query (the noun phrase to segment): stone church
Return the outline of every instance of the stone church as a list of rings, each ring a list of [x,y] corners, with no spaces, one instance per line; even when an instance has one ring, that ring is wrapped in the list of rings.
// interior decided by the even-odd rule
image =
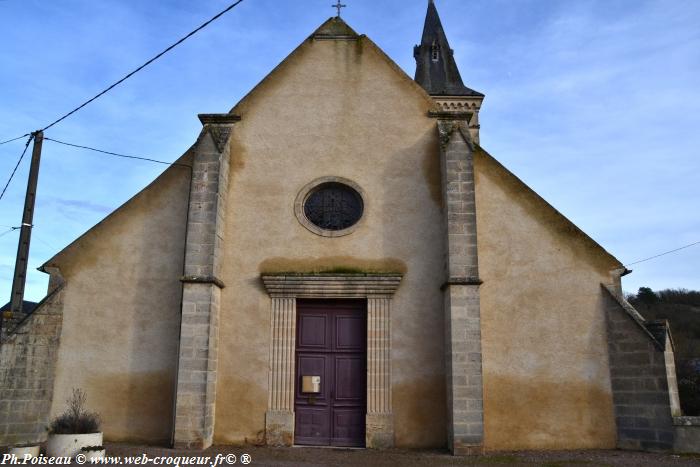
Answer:
[[[646,322],[622,297],[620,279],[627,271],[619,261],[522,182],[479,144],[479,113],[485,95],[464,85],[434,3],[430,0],[421,43],[415,47],[416,77],[412,79],[366,36],[358,34],[338,16],[325,22],[227,113],[199,115],[203,128],[194,146],[146,188],[44,264],[40,269],[50,275],[49,293],[31,314],[15,319],[2,341],[0,445],[43,436],[48,418],[61,412],[73,387],[86,390],[90,407],[102,416],[105,439],[202,448],[213,443],[418,448],[447,448],[456,454],[518,449],[627,448],[664,449],[674,445],[673,415],[679,414],[671,339],[665,322]]]

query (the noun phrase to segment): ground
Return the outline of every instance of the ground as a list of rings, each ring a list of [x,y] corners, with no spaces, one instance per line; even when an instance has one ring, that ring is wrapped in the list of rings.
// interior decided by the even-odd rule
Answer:
[[[393,450],[383,451],[348,449],[239,447],[219,446],[210,448],[203,452],[118,444],[107,444],[107,456],[141,456],[145,453],[150,459],[160,456],[209,456],[213,459],[218,454],[234,454],[236,458],[236,465],[241,465],[241,455],[248,454],[251,459],[250,465],[256,466],[275,467],[378,466],[428,466],[432,467],[472,465],[553,466],[559,467],[588,465],[595,466],[700,466],[700,455],[680,455],[608,450],[569,451],[496,453],[477,457],[463,458],[450,456],[446,451],[423,451]]]

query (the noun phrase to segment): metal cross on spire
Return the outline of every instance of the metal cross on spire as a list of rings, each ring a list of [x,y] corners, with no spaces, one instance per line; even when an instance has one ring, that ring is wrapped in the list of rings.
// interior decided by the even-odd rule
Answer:
[[[340,18],[341,14],[341,8],[347,7],[347,5],[343,4],[342,4],[340,0],[337,0],[337,4],[333,5],[331,5],[332,7],[337,9],[337,17]]]

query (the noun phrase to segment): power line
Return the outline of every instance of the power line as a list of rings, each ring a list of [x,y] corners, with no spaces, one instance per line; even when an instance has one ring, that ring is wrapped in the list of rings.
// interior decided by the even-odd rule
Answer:
[[[114,156],[124,158],[140,160],[172,166],[181,166],[189,168],[192,167],[186,164],[174,163],[144,157],[128,155],[121,154],[90,147],[61,141],[51,138],[46,137],[43,139],[50,141],[60,144],[68,146],[92,151]]]
[[[35,228],[32,233],[33,237],[33,239],[35,239],[47,246],[52,250],[57,250],[57,248],[48,242],[42,239],[41,236],[38,236]]]
[[[676,252],[685,249],[689,248],[696,245],[700,244],[700,241],[699,241],[668,251],[660,254],[647,258],[630,263],[626,264],[625,267],[644,262]]]
[[[0,194],[0,200],[2,199],[6,191],[16,172],[26,152],[28,147],[34,136],[30,135],[27,141],[24,149],[20,157],[9,178],[5,186]]]
[[[2,237],[10,233],[20,229],[20,227],[13,227],[8,230],[0,234],[0,237]]]
[[[173,44],[128,74],[96,95],[61,117],[42,129],[44,131],[50,128],[68,117],[100,97],[152,63],[168,52],[173,49],[198,32],[206,27],[242,2],[244,0],[237,0],[226,8]]]
[[[2,145],[18,140],[30,135],[30,133],[26,133],[25,135],[19,136],[15,138],[0,142],[0,145]]]

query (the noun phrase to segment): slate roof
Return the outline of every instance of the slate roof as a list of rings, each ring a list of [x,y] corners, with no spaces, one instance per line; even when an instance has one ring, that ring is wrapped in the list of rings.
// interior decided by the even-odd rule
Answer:
[[[436,7],[434,1],[430,0],[428,7],[421,44],[414,47],[414,55],[417,65],[415,77],[415,81],[423,87],[431,96],[485,96],[480,93],[465,86],[453,56],[453,51],[450,47]],[[433,51],[437,51],[437,58],[433,58]]]
[[[38,304],[39,303],[28,301],[23,301],[22,312],[25,313],[30,313],[35,309]],[[9,302],[0,308],[0,312],[8,311],[10,310],[11,302]]]

